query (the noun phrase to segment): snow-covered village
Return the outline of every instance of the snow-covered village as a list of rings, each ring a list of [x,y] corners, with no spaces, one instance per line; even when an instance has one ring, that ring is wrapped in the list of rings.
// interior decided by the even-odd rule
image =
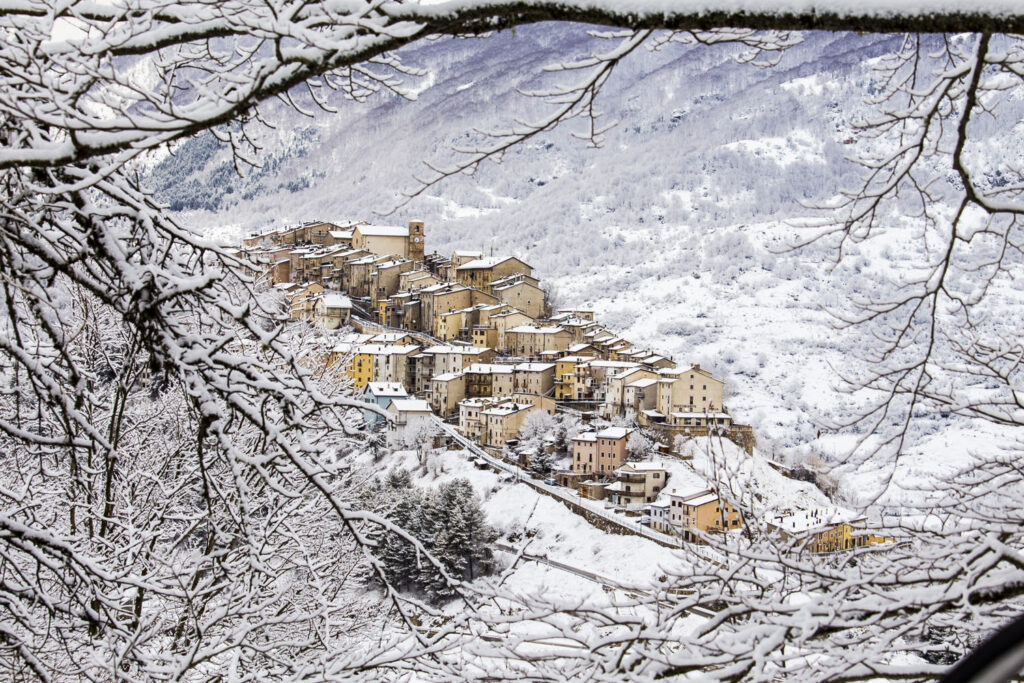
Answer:
[[[600,324],[591,310],[551,310],[545,290],[529,265],[518,258],[457,249],[448,257],[426,252],[426,227],[421,220],[403,226],[379,226],[360,221],[312,221],[246,237],[240,253],[262,267],[257,276],[278,295],[293,324],[313,326],[325,334],[305,361],[379,410],[363,410],[362,421],[395,449],[427,450],[445,464],[458,457],[568,504],[568,508],[607,532],[639,535],[668,546],[702,542],[708,534],[741,533],[743,516],[717,493],[718,482],[703,477],[691,462],[713,450],[727,467],[758,471],[745,494],[772,488],[771,505],[760,511],[783,538],[800,539],[795,552],[834,553],[897,541],[869,531],[864,516],[831,504],[815,486],[828,485],[826,473],[793,469],[757,454],[753,429],[734,420],[723,403],[723,381],[697,365],[682,365],[649,349],[640,349]]]
[[[1024,8],[1016,1],[636,0],[0,0],[0,682],[91,683],[443,683],[469,681],[804,683],[1008,683],[1024,681]]]

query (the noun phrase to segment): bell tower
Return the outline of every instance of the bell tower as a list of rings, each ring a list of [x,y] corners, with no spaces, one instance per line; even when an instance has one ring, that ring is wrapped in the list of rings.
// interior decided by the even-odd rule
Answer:
[[[425,238],[424,229],[424,223],[421,221],[410,221],[408,225],[408,243],[407,258],[415,261],[422,262],[424,258],[424,242]]]

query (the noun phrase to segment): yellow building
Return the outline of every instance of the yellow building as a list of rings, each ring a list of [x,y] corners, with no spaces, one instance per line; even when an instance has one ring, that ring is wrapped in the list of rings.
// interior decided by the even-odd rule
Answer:
[[[769,527],[779,532],[783,539],[794,542],[798,547],[812,553],[826,553],[841,552],[894,541],[891,537],[878,536],[865,531],[866,518],[844,509],[832,507],[823,507],[804,510],[788,510],[783,513],[770,515],[766,520]]]
[[[577,398],[575,387],[575,382],[576,368],[579,363],[588,361],[590,359],[577,356],[566,356],[555,361],[554,394],[555,400],[573,400]]]
[[[720,500],[717,494],[708,488],[702,491],[681,494],[674,490],[670,493],[669,522],[677,534],[687,541],[701,542],[700,535],[742,528],[742,517],[730,504]]]
[[[374,364],[372,355],[364,351],[355,350],[351,355],[346,368],[346,374],[353,380],[353,388],[357,390],[361,389],[373,380],[373,370]]]
[[[473,346],[492,348],[497,348],[498,344],[498,330],[492,327],[478,326],[472,329],[471,334],[471,339]]]

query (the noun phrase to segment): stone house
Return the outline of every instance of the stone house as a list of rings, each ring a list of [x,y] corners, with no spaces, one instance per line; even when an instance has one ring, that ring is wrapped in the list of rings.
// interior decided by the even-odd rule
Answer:
[[[532,394],[543,396],[553,393],[556,363],[533,363],[520,363],[514,366],[513,379],[513,392],[518,393]]]
[[[539,357],[542,352],[551,350],[556,351],[566,351],[571,343],[571,336],[567,331],[559,327],[539,327],[531,325],[524,325],[508,329],[505,333],[505,346],[507,351],[514,356],[529,358]]]
[[[656,387],[659,376],[657,372],[638,365],[607,374],[602,389],[604,403],[602,409],[602,416],[607,419],[623,416],[636,417],[636,405],[627,401],[627,395],[626,386],[640,380],[650,380]],[[656,401],[656,389],[652,390],[641,390],[646,398],[648,392],[653,395],[650,400],[652,406]],[[637,393],[635,389],[627,393],[635,400]]]
[[[463,372],[466,378],[466,395],[471,398],[478,397],[509,396],[514,390],[514,366],[510,365],[475,363],[466,367]]]
[[[517,438],[525,416],[536,409],[532,404],[507,401],[481,411],[482,425],[483,431],[481,441],[482,445],[498,448],[504,446],[507,441]]]
[[[514,310],[506,310],[489,316],[487,324],[495,330],[497,334],[496,348],[500,351],[505,352],[509,352],[509,343],[507,337],[507,331],[514,328],[522,326],[531,325],[537,321],[521,311]]]
[[[532,277],[532,267],[516,257],[487,257],[466,262],[454,267],[455,279],[461,284],[491,293],[491,283],[509,276],[520,274]]]
[[[369,286],[371,303],[375,308],[390,296],[399,292],[400,277],[404,272],[412,271],[415,265],[413,261],[404,258],[400,259],[394,259],[377,264],[371,273]]]
[[[432,408],[437,415],[446,418],[458,412],[458,403],[466,398],[466,379],[463,373],[459,372],[451,372],[434,376],[429,383],[428,399]]]
[[[468,398],[458,402],[459,420],[459,431],[467,438],[477,443],[481,443],[483,437],[485,417],[483,415],[484,411],[503,403],[512,401],[507,397],[499,397],[481,396]]]
[[[424,256],[424,224],[419,221],[410,221],[408,226],[374,226],[363,224],[353,227],[352,247],[358,249],[364,249],[377,255],[401,257],[415,261],[422,261]]]
[[[545,290],[539,287],[535,279],[521,274],[517,274],[500,279],[490,284],[490,291],[503,302],[519,310],[536,319],[546,317],[549,312]]]

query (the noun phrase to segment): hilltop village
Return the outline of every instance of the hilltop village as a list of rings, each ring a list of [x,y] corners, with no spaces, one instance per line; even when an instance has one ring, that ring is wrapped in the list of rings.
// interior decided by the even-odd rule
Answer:
[[[371,410],[363,411],[368,427],[384,430],[393,445],[435,438],[439,421],[451,422],[474,447],[547,477],[544,484],[576,490],[580,498],[598,501],[624,515],[637,516],[648,528],[683,541],[698,542],[707,534],[742,530],[742,517],[703,480],[676,486],[673,468],[649,461],[650,454],[672,455],[672,445],[686,439],[714,434],[733,442],[750,455],[755,439],[751,427],[735,423],[723,401],[724,382],[698,365],[687,365],[631,343],[600,324],[591,310],[551,310],[547,294],[530,265],[518,257],[458,249],[449,256],[425,253],[425,225],[415,220],[404,226],[378,226],[359,221],[329,222],[315,221],[245,237],[243,251],[285,297],[291,318],[335,332],[325,364],[350,383],[362,400],[388,412],[390,420]],[[805,537],[811,552],[839,552],[885,541],[862,531],[864,519],[839,508],[788,511],[772,518],[772,526],[786,538]],[[548,454],[559,448],[552,438],[526,445],[520,438],[535,413],[577,415],[587,427],[565,438],[563,468],[548,468]]]

